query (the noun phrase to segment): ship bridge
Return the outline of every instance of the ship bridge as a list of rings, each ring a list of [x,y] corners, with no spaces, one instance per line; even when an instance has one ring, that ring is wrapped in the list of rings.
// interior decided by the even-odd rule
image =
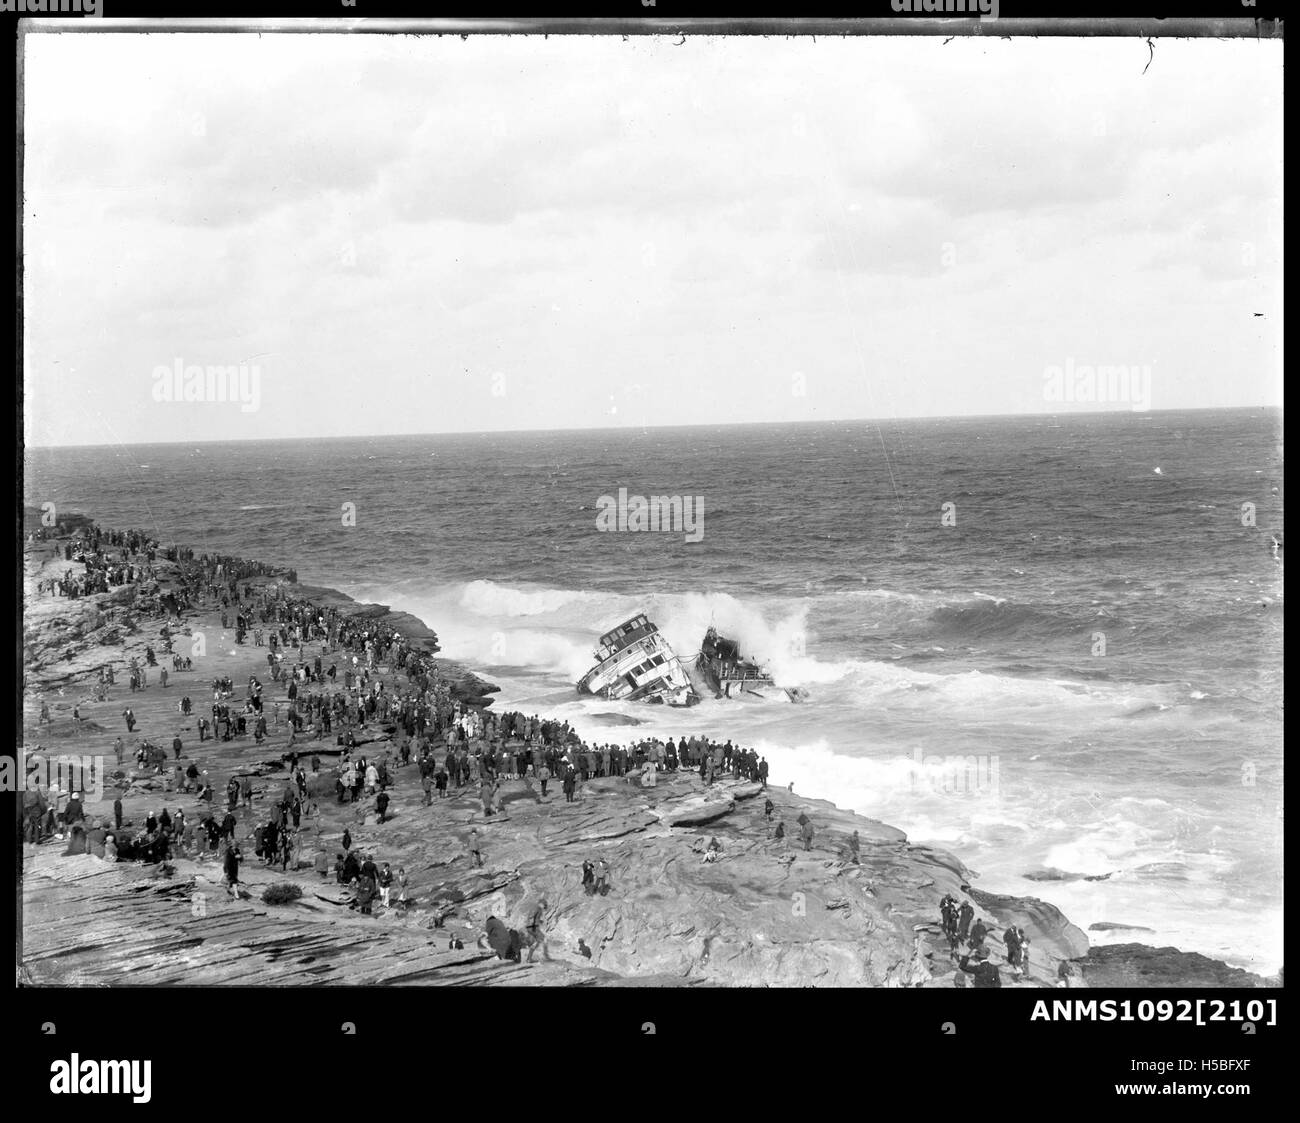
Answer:
[[[657,627],[643,614],[639,614],[618,627],[601,636],[598,645],[598,658],[603,659],[641,639],[658,631]]]

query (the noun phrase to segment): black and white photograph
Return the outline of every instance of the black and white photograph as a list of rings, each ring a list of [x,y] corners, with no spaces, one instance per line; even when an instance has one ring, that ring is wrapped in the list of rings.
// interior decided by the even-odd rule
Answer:
[[[1250,1011],[1283,982],[1282,40],[1257,36],[350,33],[325,26],[102,29],[108,20],[30,21],[21,38],[21,671],[18,980],[26,988],[191,987],[896,988],[1033,990],[1050,1002],[1073,990],[1237,988]]]

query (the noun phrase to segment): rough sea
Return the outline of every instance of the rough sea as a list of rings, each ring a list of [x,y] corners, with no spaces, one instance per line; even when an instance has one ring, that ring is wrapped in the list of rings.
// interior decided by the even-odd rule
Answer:
[[[1282,954],[1282,553],[1281,412],[1241,410],[375,438],[28,450],[25,499],[89,514],[104,526],[145,528],[164,540],[296,566],[300,579],[415,613],[437,631],[444,651],[502,687],[495,706],[568,718],[590,740],[700,732],[761,749],[778,784],[852,808],[955,852],[988,890],[1041,897],[1061,907],[1098,944],[1135,941],[1199,952],[1266,974],[1278,970]],[[710,623],[806,697],[709,699],[689,710],[579,698],[572,684],[590,665],[598,633],[644,610],[683,656],[694,656]],[[598,531],[600,500],[628,494],[701,497],[703,533]]]

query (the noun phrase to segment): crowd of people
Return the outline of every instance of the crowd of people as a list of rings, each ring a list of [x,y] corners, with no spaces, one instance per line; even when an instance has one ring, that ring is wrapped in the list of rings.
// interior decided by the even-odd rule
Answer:
[[[976,912],[969,898],[959,902],[949,893],[940,900],[940,923],[954,959],[963,974],[971,976],[974,988],[996,988],[1002,985],[1001,973],[986,942],[991,934],[991,928]],[[1022,926],[1008,925],[1003,929],[1004,965],[1015,978],[1028,978],[1030,964],[1030,939]],[[1068,960],[1062,960],[1058,973],[1060,985],[1068,985],[1074,971]]]

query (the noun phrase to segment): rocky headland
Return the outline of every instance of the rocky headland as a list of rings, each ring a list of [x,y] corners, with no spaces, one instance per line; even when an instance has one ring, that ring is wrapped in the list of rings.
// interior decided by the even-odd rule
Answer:
[[[203,806],[175,788],[170,760],[162,771],[115,759],[114,740],[146,737],[166,749],[180,736],[183,765],[193,760],[215,779],[219,819],[229,776],[253,777],[253,806],[237,810],[245,895],[230,896],[216,854],[177,856],[161,864],[103,860],[102,829],[75,846],[60,836],[23,847],[21,979],[32,984],[415,984],[950,987],[967,983],[940,928],[938,902],[947,894],[970,903],[985,923],[1004,986],[1055,987],[1061,961],[1072,963],[1074,986],[1262,986],[1267,981],[1200,956],[1137,944],[1090,948],[1086,934],[1045,901],[984,893],[956,856],[912,843],[897,829],[788,790],[774,776],[769,788],[727,776],[707,787],[696,771],[660,772],[653,787],[636,775],[589,779],[570,803],[555,784],[546,796],[523,780],[503,780],[496,814],[484,816],[476,787],[454,788],[427,806],[416,766],[399,767],[390,729],[367,725],[365,756],[389,755],[392,772],[386,821],[379,823],[374,798],[338,803],[331,770],[341,749],[332,740],[299,740],[296,750],[323,758],[309,782],[319,810],[304,819],[293,868],[265,867],[252,856],[251,831],[285,789],[287,725],[275,726],[260,746],[249,736],[200,744],[194,720],[211,703],[211,680],[228,675],[238,687],[266,669],[266,648],[237,643],[212,603],[183,612],[183,631],[209,637],[193,668],[129,693],[124,667],[159,642],[164,615],[151,607],[168,591],[172,562],[155,565],[157,587],[125,586],[75,599],[35,591],[37,582],[80,568],[62,549],[86,524],[64,523],[49,541],[29,541],[26,548],[24,748],[29,753],[99,760],[102,791],[86,794],[89,825],[111,823],[113,799],[121,798],[126,835],[163,807],[197,818]],[[364,916],[352,907],[355,893],[313,865],[319,851],[333,864],[346,828],[355,848],[408,873],[407,902]],[[294,584],[293,595],[390,625],[432,653],[438,638],[423,622],[380,605],[360,605],[334,590]],[[496,688],[463,667],[437,660],[463,706],[489,706]],[[1022,926],[1031,942],[1030,970],[1020,979],[1004,967],[1001,934],[1008,925]],[[519,962],[499,958],[482,938],[489,915],[521,934],[526,948]],[[610,871],[607,895],[585,892],[581,864],[604,859]],[[302,895],[282,905],[263,902],[265,888],[290,882]],[[109,663],[117,670],[115,686],[98,686],[98,671]],[[477,866],[469,850],[469,831],[477,829],[483,864]],[[264,679],[268,701],[285,701],[284,686]],[[800,814],[815,827],[808,850],[799,837]],[[130,704],[139,723],[128,736],[121,713]],[[181,715],[177,702],[189,694],[195,714]]]

